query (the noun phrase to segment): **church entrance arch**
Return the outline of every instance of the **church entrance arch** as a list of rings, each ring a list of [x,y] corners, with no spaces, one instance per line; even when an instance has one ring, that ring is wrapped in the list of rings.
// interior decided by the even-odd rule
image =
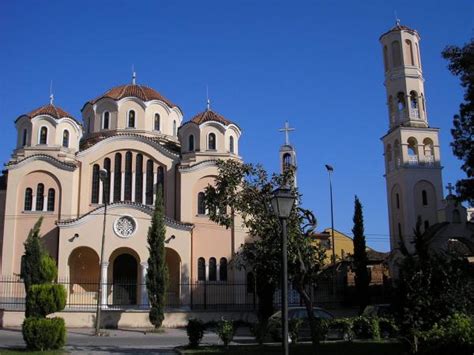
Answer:
[[[99,256],[94,250],[88,247],[78,247],[72,251],[68,259],[69,271],[69,296],[68,305],[80,305],[91,300],[95,299],[98,290],[99,274]]]
[[[137,305],[138,279],[138,264],[137,257],[131,252],[122,250],[116,252],[112,262],[112,305],[123,306]]]
[[[168,284],[167,305],[176,307],[180,305],[180,294],[181,272],[181,259],[179,255],[175,250],[170,248],[166,248],[166,264],[168,269],[168,273],[169,279]]]

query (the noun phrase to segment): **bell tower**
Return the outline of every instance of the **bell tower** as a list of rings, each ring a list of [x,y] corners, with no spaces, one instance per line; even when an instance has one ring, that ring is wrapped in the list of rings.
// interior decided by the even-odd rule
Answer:
[[[398,249],[402,238],[409,251],[413,248],[412,240],[417,221],[421,221],[423,231],[438,222],[437,210],[441,207],[443,196],[438,129],[430,127],[428,122],[419,44],[420,37],[417,31],[403,26],[398,19],[396,25],[380,37],[383,55],[389,124],[388,132],[382,139],[384,145],[385,171],[389,217],[391,250]]]
[[[294,147],[289,140],[289,133],[296,129],[290,127],[288,121],[285,122],[285,127],[278,130],[285,133],[285,144],[282,145],[279,152],[281,172],[283,173],[287,168],[291,167],[295,170],[293,179],[293,183],[296,188],[297,184],[296,171],[297,166],[296,157],[296,151]]]

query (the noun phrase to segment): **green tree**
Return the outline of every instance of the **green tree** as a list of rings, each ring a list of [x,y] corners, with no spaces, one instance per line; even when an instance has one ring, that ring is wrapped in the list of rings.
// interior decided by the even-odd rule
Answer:
[[[41,216],[30,231],[24,245],[25,251],[21,261],[21,270],[20,275],[25,285],[25,289],[28,291],[31,285],[43,283],[45,278],[42,272],[41,264],[41,260],[44,254],[43,246],[42,246],[40,238],[40,231],[43,218]]]
[[[464,102],[461,103],[459,113],[454,116],[453,123],[454,127],[451,131],[453,138],[452,147],[454,155],[464,162],[461,167],[466,174],[467,178],[459,180],[456,185],[461,199],[469,202],[470,206],[474,206],[474,144],[473,144],[474,130],[474,38],[461,48],[457,46],[449,46],[444,49],[442,56],[449,61],[448,67],[452,74],[459,77],[461,81],[461,86],[465,89],[464,96]]]
[[[152,217],[152,221],[147,235],[149,253],[147,274],[146,279],[146,284],[150,305],[149,319],[155,328],[160,328],[164,319],[164,310],[166,297],[166,293],[168,281],[168,272],[166,264],[165,237],[166,230],[165,225],[164,203],[161,186],[158,186],[156,196],[155,209]]]
[[[353,267],[355,270],[355,281],[356,293],[361,314],[369,301],[369,288],[370,278],[367,267],[368,263],[368,260],[366,248],[366,242],[364,234],[364,223],[362,206],[357,196],[355,196],[355,203],[353,220],[354,226],[352,230],[354,238],[353,239],[354,250],[353,261]]]
[[[273,312],[273,297],[275,289],[280,286],[281,278],[281,226],[279,221],[272,211],[270,203],[274,189],[280,186],[287,185],[292,179],[293,173],[290,169],[283,175],[275,174],[271,176],[259,165],[243,164],[235,160],[217,161],[219,173],[215,180],[215,185],[206,187],[206,206],[209,211],[209,218],[213,221],[228,228],[233,228],[235,221],[235,213],[242,219],[242,227],[247,230],[251,238],[249,242],[244,244],[234,257],[235,263],[238,267],[250,268],[256,276],[256,290],[259,300],[259,320],[264,323]],[[316,277],[320,272],[324,261],[325,251],[319,244],[314,242],[311,236],[316,226],[316,220],[310,211],[299,208],[294,208],[288,222],[288,266],[289,280],[300,294],[307,309],[313,330],[314,316],[312,310],[313,305],[309,290],[315,282]],[[295,195],[299,196],[295,189]]]

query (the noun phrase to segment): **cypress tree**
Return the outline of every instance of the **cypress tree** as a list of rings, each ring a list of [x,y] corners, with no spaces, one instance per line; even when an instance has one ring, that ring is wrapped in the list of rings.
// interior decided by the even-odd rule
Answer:
[[[157,189],[155,207],[150,228],[147,235],[149,253],[146,283],[150,305],[149,319],[155,328],[160,328],[164,319],[164,311],[166,294],[168,279],[168,272],[165,259],[166,257],[165,244],[165,219],[163,198],[161,184]]]
[[[353,267],[355,270],[355,280],[357,300],[360,308],[361,313],[367,305],[369,300],[369,289],[370,277],[367,269],[368,259],[366,249],[366,243],[364,233],[364,226],[362,206],[357,196],[355,196],[355,204],[353,222],[354,222],[354,226],[352,230],[354,237],[353,242],[354,248],[353,263]]]
[[[44,252],[40,238],[40,230],[43,218],[41,216],[30,231],[24,245],[25,251],[21,261],[21,270],[20,275],[24,282],[26,293],[30,289],[31,285],[43,283],[42,271],[40,266]]]

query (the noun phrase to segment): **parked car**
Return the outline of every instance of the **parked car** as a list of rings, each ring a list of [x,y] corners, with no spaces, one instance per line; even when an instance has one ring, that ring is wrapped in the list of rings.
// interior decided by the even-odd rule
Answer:
[[[288,320],[297,319],[301,319],[302,323],[299,329],[298,338],[302,340],[306,340],[311,339],[311,332],[308,317],[307,311],[305,307],[289,307],[288,312]],[[282,315],[281,311],[278,311],[269,318],[269,329],[271,337],[275,341],[281,341],[282,329]],[[313,309],[313,313],[316,318],[328,320],[335,318],[332,314],[322,308],[314,307]]]
[[[392,318],[393,316],[393,312],[392,308],[390,304],[373,304],[375,305],[370,305],[366,306],[362,314],[364,316],[371,317],[388,318]]]

